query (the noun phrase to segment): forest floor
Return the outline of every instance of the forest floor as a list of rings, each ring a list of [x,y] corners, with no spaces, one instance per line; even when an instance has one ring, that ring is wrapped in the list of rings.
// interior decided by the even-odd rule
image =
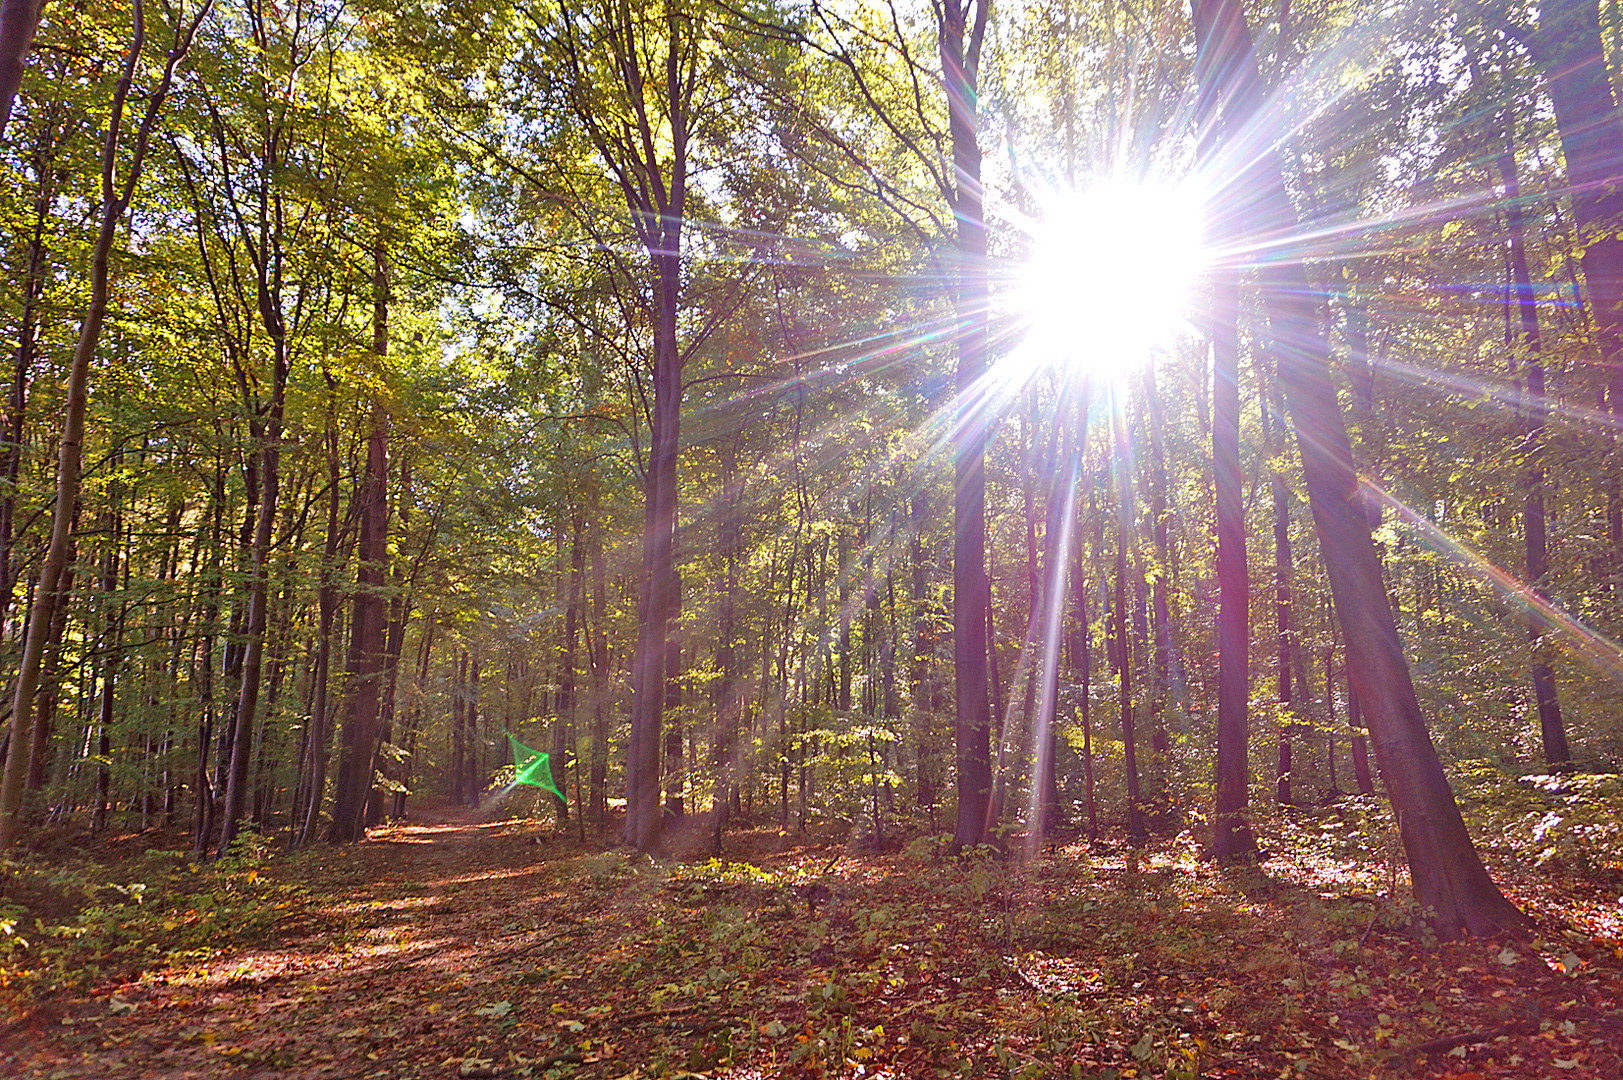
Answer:
[[[1138,849],[1061,843],[1036,859],[940,858],[930,838],[884,852],[764,828],[729,836],[725,860],[654,861],[582,841],[550,824],[445,812],[372,831],[365,845],[273,853],[268,843],[204,868],[184,858],[176,834],[145,833],[99,841],[95,864],[115,876],[68,919],[70,883],[57,879],[54,897],[6,895],[0,902],[60,903],[57,928],[0,923],[11,949],[0,955],[0,1076],[43,1080],[148,1078],[777,1077],[1381,1077],[1623,1077],[1623,916],[1617,881],[1504,875],[1505,890],[1538,920],[1533,938],[1439,943],[1389,891],[1403,879],[1382,851],[1360,860],[1275,856],[1258,868],[1228,873],[1202,861],[1187,836]],[[1337,829],[1334,811],[1319,813],[1300,829]]]

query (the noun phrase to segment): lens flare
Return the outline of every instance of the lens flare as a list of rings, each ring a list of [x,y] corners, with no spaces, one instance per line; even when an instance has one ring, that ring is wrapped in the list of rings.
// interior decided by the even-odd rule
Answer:
[[[1026,333],[1013,358],[1031,368],[1054,364],[1115,379],[1143,363],[1154,348],[1169,346],[1186,327],[1195,287],[1207,261],[1202,243],[1202,199],[1192,184],[1144,180],[1107,180],[1081,191],[1050,199],[1043,215],[1031,224],[1031,255],[1014,277],[1012,302]]]

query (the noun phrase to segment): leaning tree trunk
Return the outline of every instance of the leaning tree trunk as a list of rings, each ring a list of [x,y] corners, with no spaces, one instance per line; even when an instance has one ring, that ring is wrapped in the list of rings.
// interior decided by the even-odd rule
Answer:
[[[1489,876],[1469,836],[1424,723],[1385,588],[1329,366],[1329,351],[1303,262],[1283,259],[1259,269],[1262,298],[1272,328],[1286,400],[1298,437],[1309,500],[1347,650],[1349,673],[1369,724],[1372,741],[1406,851],[1416,900],[1435,911],[1436,930],[1444,935],[1523,929],[1527,919],[1501,894]],[[1197,48],[1215,61],[1203,67],[1208,80],[1216,76],[1230,124],[1236,127],[1263,115],[1264,94],[1242,6],[1235,0],[1194,0]],[[1297,225],[1277,154],[1258,157],[1255,189],[1245,192],[1252,214],[1249,224],[1257,235],[1275,235]]]

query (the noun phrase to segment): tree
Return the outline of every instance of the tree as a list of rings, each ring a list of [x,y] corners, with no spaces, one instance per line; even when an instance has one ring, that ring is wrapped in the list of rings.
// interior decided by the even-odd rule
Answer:
[[[177,18],[171,45],[158,78],[149,95],[120,176],[120,144],[124,136],[125,112],[147,41],[145,0],[133,0],[131,41],[119,80],[114,88],[101,159],[101,209],[91,265],[91,301],[83,319],[69,375],[49,547],[37,586],[38,596],[29,616],[20,668],[14,687],[10,748],[0,780],[0,851],[15,840],[40,674],[61,582],[69,564],[76,499],[79,491],[90,365],[99,345],[109,305],[111,254],[116,237],[145,166],[147,152],[177,71],[213,1],[205,0],[189,18]]]
[[[1398,636],[1369,530],[1349,442],[1328,368],[1328,349],[1302,262],[1279,258],[1258,271],[1263,306],[1269,318],[1285,398],[1298,439],[1311,508],[1346,645],[1349,672],[1365,716],[1405,849],[1417,902],[1435,910],[1437,931],[1445,935],[1522,929],[1527,921],[1493,884],[1467,832],[1425,725]],[[1264,117],[1262,84],[1244,11],[1234,0],[1194,0],[1197,46],[1213,59],[1203,70],[1231,122]],[[1296,225],[1278,157],[1263,153],[1253,174],[1255,187],[1244,193],[1252,210],[1246,223],[1252,235],[1267,236]]]

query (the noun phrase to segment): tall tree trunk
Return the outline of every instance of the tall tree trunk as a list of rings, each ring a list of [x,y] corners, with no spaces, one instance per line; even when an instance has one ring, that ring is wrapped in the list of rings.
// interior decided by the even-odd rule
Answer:
[[[1526,40],[1535,60],[1543,68],[1559,131],[1583,269],[1601,367],[1609,373],[1606,394],[1614,425],[1623,424],[1623,112],[1616,99],[1602,42],[1599,0],[1550,0],[1540,5],[1540,25]],[[1623,499],[1619,495],[1619,477],[1611,477],[1608,511],[1613,560],[1623,566]]]
[[[1029,828],[1034,842],[1038,842],[1058,824],[1060,814],[1058,788],[1058,677],[1064,642],[1065,613],[1069,596],[1067,585],[1077,504],[1076,489],[1081,473],[1081,433],[1067,423],[1068,395],[1062,395],[1057,407],[1057,428],[1064,433],[1059,455],[1066,465],[1054,469],[1046,493],[1045,533],[1042,558],[1043,576],[1040,593],[1043,617],[1040,637],[1042,652],[1041,685],[1035,725],[1037,758],[1033,775],[1035,790],[1032,801],[1033,813]]]
[[[1079,685],[1079,701],[1078,712],[1083,734],[1082,760],[1084,775],[1084,796],[1088,821],[1088,839],[1091,844],[1099,839],[1092,744],[1091,715],[1092,631],[1088,600],[1088,587],[1080,507],[1077,511],[1077,538],[1072,575],[1072,591],[1075,625],[1073,644],[1073,663]],[[1084,391],[1077,405],[1078,445],[1085,449],[1090,415],[1090,395]],[[1090,511],[1096,514],[1097,510],[1090,497]],[[1095,554],[1097,558],[1099,544],[1095,543]]]
[[[1388,600],[1328,362],[1329,352],[1303,262],[1282,258],[1259,269],[1262,300],[1273,332],[1285,397],[1297,435],[1312,512],[1346,645],[1349,673],[1369,723],[1375,752],[1406,850],[1416,900],[1436,911],[1436,927],[1440,935],[1522,930],[1527,920],[1492,883],[1466,830],[1424,722]],[[1236,129],[1262,116],[1265,95],[1242,6],[1235,0],[1194,0],[1198,51],[1207,57],[1202,76],[1218,88],[1229,124]],[[1245,192],[1252,214],[1248,223],[1256,235],[1275,235],[1298,225],[1277,155],[1261,154],[1251,174],[1257,183]]]
[[[567,571],[563,576],[562,600],[565,608],[564,633],[560,656],[559,705],[552,733],[551,758],[553,774],[560,790],[567,790],[565,777],[569,763],[567,734],[574,730],[578,705],[576,687],[576,659],[583,598],[582,580],[585,560],[584,521],[582,514],[576,509],[571,515]],[[555,799],[556,820],[561,824],[570,819],[567,800]],[[577,804],[577,813],[584,813]]]
[[[1129,549],[1132,543],[1133,517],[1128,459],[1125,401],[1126,388],[1119,384],[1112,388],[1112,416],[1117,497],[1117,531],[1115,601],[1112,609],[1115,643],[1118,659],[1117,667],[1120,715],[1124,754],[1124,771],[1126,775],[1128,837],[1138,843],[1147,837],[1138,767],[1133,702],[1133,655],[1128,597]]]
[[[1151,603],[1154,646],[1151,695],[1153,771],[1159,785],[1156,802],[1156,827],[1161,830],[1169,829],[1174,805],[1171,775],[1171,748],[1166,715],[1172,690],[1173,644],[1169,597],[1169,582],[1173,573],[1168,497],[1170,489],[1163,435],[1166,417],[1153,365],[1149,370],[1145,385],[1153,482],[1152,526],[1156,552],[1156,571],[1152,585]]]
[[[223,559],[226,467],[223,458],[217,458],[214,471],[208,546],[209,554],[204,577],[200,635],[193,656],[197,671],[199,702],[197,757],[194,779],[193,857],[205,858],[214,833],[217,790],[210,777],[210,749],[213,744],[216,713],[214,667],[214,642],[219,629],[220,603],[223,585],[222,563]]]
[[[451,784],[451,797],[454,804],[462,806],[467,800],[465,759],[467,752],[466,743],[467,671],[469,660],[467,650],[462,648],[452,663],[451,723],[450,728],[449,766]]]
[[[739,578],[738,561],[742,529],[740,517],[741,485],[738,475],[738,445],[742,435],[735,435],[721,447],[722,516],[718,525],[721,568],[717,590],[718,598],[716,664],[719,674],[715,699],[716,725],[712,738],[712,762],[715,769],[712,815],[712,851],[717,856],[721,855],[723,834],[736,793],[736,758],[743,709],[739,681],[736,615]]]
[[[1520,343],[1525,355],[1526,375],[1524,423],[1525,485],[1523,512],[1526,586],[1541,600],[1547,599],[1548,558],[1545,501],[1544,441],[1548,407],[1535,295],[1526,254],[1524,211],[1520,196],[1511,116],[1506,115],[1503,148],[1496,161],[1505,191],[1504,197],[1513,290],[1519,319]],[[1531,677],[1539,716],[1545,763],[1558,767],[1570,763],[1570,753],[1540,611],[1529,612],[1527,629],[1532,653]]]
[[[1256,844],[1245,816],[1249,800],[1248,713],[1249,681],[1249,591],[1241,468],[1239,453],[1240,398],[1238,380],[1239,277],[1236,270],[1224,268],[1213,273],[1213,445],[1217,527],[1217,574],[1219,590],[1218,638],[1219,656],[1217,734],[1217,801],[1212,854],[1221,863],[1243,861],[1255,856]]]
[[[387,650],[385,589],[389,578],[387,481],[389,417],[382,403],[374,403],[360,496],[357,585],[353,601],[348,659],[348,706],[343,724],[330,841],[341,843],[364,839],[364,811],[371,794],[379,739]],[[380,358],[387,354],[389,287],[387,251],[381,238],[374,248],[373,352]]]
[[[342,551],[339,519],[340,493],[340,466],[336,418],[330,410],[326,435],[328,502],[322,562],[318,575],[318,607],[317,652],[313,670],[313,697],[310,726],[310,780],[302,826],[297,838],[297,846],[305,846],[314,839],[325,797],[330,736],[330,718],[329,714],[331,658],[338,597],[337,578]]]
[[[1240,278],[1238,266],[1214,267],[1211,320],[1213,468],[1217,526],[1216,560],[1219,595],[1217,630],[1219,661],[1217,705],[1216,802],[1212,852],[1221,864],[1254,858],[1257,846],[1245,817],[1249,799],[1249,587],[1239,446],[1240,440],[1239,348]],[[1229,88],[1233,58],[1216,53],[1206,41],[1211,0],[1196,5],[1198,95],[1199,155],[1209,168],[1226,156],[1237,158],[1244,151],[1228,152],[1243,137],[1244,119],[1230,115]],[[1226,201],[1213,197],[1208,212],[1214,215],[1213,240],[1233,247],[1239,228],[1232,216],[1215,217]]]
[[[912,660],[909,666],[909,696],[913,703],[916,770],[915,796],[917,805],[928,812],[933,826],[938,796],[938,769],[933,696],[928,685],[934,642],[927,601],[928,571],[925,560],[923,533],[931,511],[924,491],[915,491],[909,500],[910,598],[913,613]]]
[[[982,154],[978,139],[978,83],[980,52],[989,11],[989,0],[948,0],[938,7],[938,49],[946,89],[955,183],[952,208],[956,222],[957,272],[953,299],[957,321],[956,424],[953,440],[954,480],[953,602],[958,807],[953,846],[956,851],[984,843],[988,835],[992,780],[989,738],[991,722],[988,676],[989,579],[986,571],[985,450],[992,422],[984,379],[987,361],[989,292],[986,265],[987,240],[983,217]]]
[[[589,628],[587,634],[593,682],[593,714],[591,747],[590,798],[594,823],[600,834],[607,826],[608,711],[612,663],[609,656],[606,626],[606,586],[607,574],[602,539],[602,523],[595,513],[588,527],[588,545],[593,577]]]
[[[1290,538],[1289,493],[1283,474],[1278,469],[1271,471],[1270,488],[1272,498],[1274,547],[1277,696],[1282,715],[1279,732],[1276,798],[1279,805],[1287,806],[1292,804],[1292,735],[1299,725],[1294,716],[1294,700],[1292,678],[1293,651],[1292,647],[1291,608],[1292,547]],[[1282,404],[1276,400],[1262,402],[1263,416],[1278,416],[1282,422]],[[1279,450],[1271,444],[1273,425],[1265,423],[1265,439],[1274,453]],[[1305,680],[1301,687],[1305,698],[1307,688]]]
[[[82,447],[88,403],[88,370],[97,350],[109,302],[109,264],[117,230],[141,176],[152,131],[164,105],[176,67],[185,55],[209,3],[205,0],[193,21],[179,26],[159,81],[148,98],[122,181],[117,176],[126,105],[146,40],[144,0],[132,0],[132,40],[113,96],[100,162],[101,217],[91,260],[91,295],[69,370],[50,540],[25,634],[14,691],[11,725],[13,752],[8,755],[0,781],[0,852],[15,840],[27,766],[26,748],[34,720],[35,699],[60,585],[64,576],[72,543],[72,522],[80,486]],[[32,36],[31,28],[26,37],[6,43],[9,55],[20,65]],[[8,94],[1,85],[7,116],[15,93],[15,85]],[[39,8],[31,14],[36,27]]]
[[[116,495],[110,492],[109,497],[112,504],[103,518],[107,543],[99,584],[102,602],[104,606],[102,632],[98,645],[101,653],[101,686],[97,708],[96,730],[97,734],[96,798],[92,826],[93,834],[107,829],[111,800],[110,796],[112,731],[115,721],[116,693],[122,658],[123,603],[118,598],[120,571],[119,544],[124,529],[116,507]]]
[[[477,808],[481,802],[483,769],[480,752],[482,742],[479,726],[481,660],[476,651],[469,657],[464,714],[464,785],[466,804],[472,808]]]
[[[1354,681],[1349,670],[1348,677],[1348,687],[1349,727],[1352,732],[1350,743],[1356,784],[1361,795],[1371,795],[1375,793],[1373,778],[1368,755],[1368,734],[1364,724]]]

